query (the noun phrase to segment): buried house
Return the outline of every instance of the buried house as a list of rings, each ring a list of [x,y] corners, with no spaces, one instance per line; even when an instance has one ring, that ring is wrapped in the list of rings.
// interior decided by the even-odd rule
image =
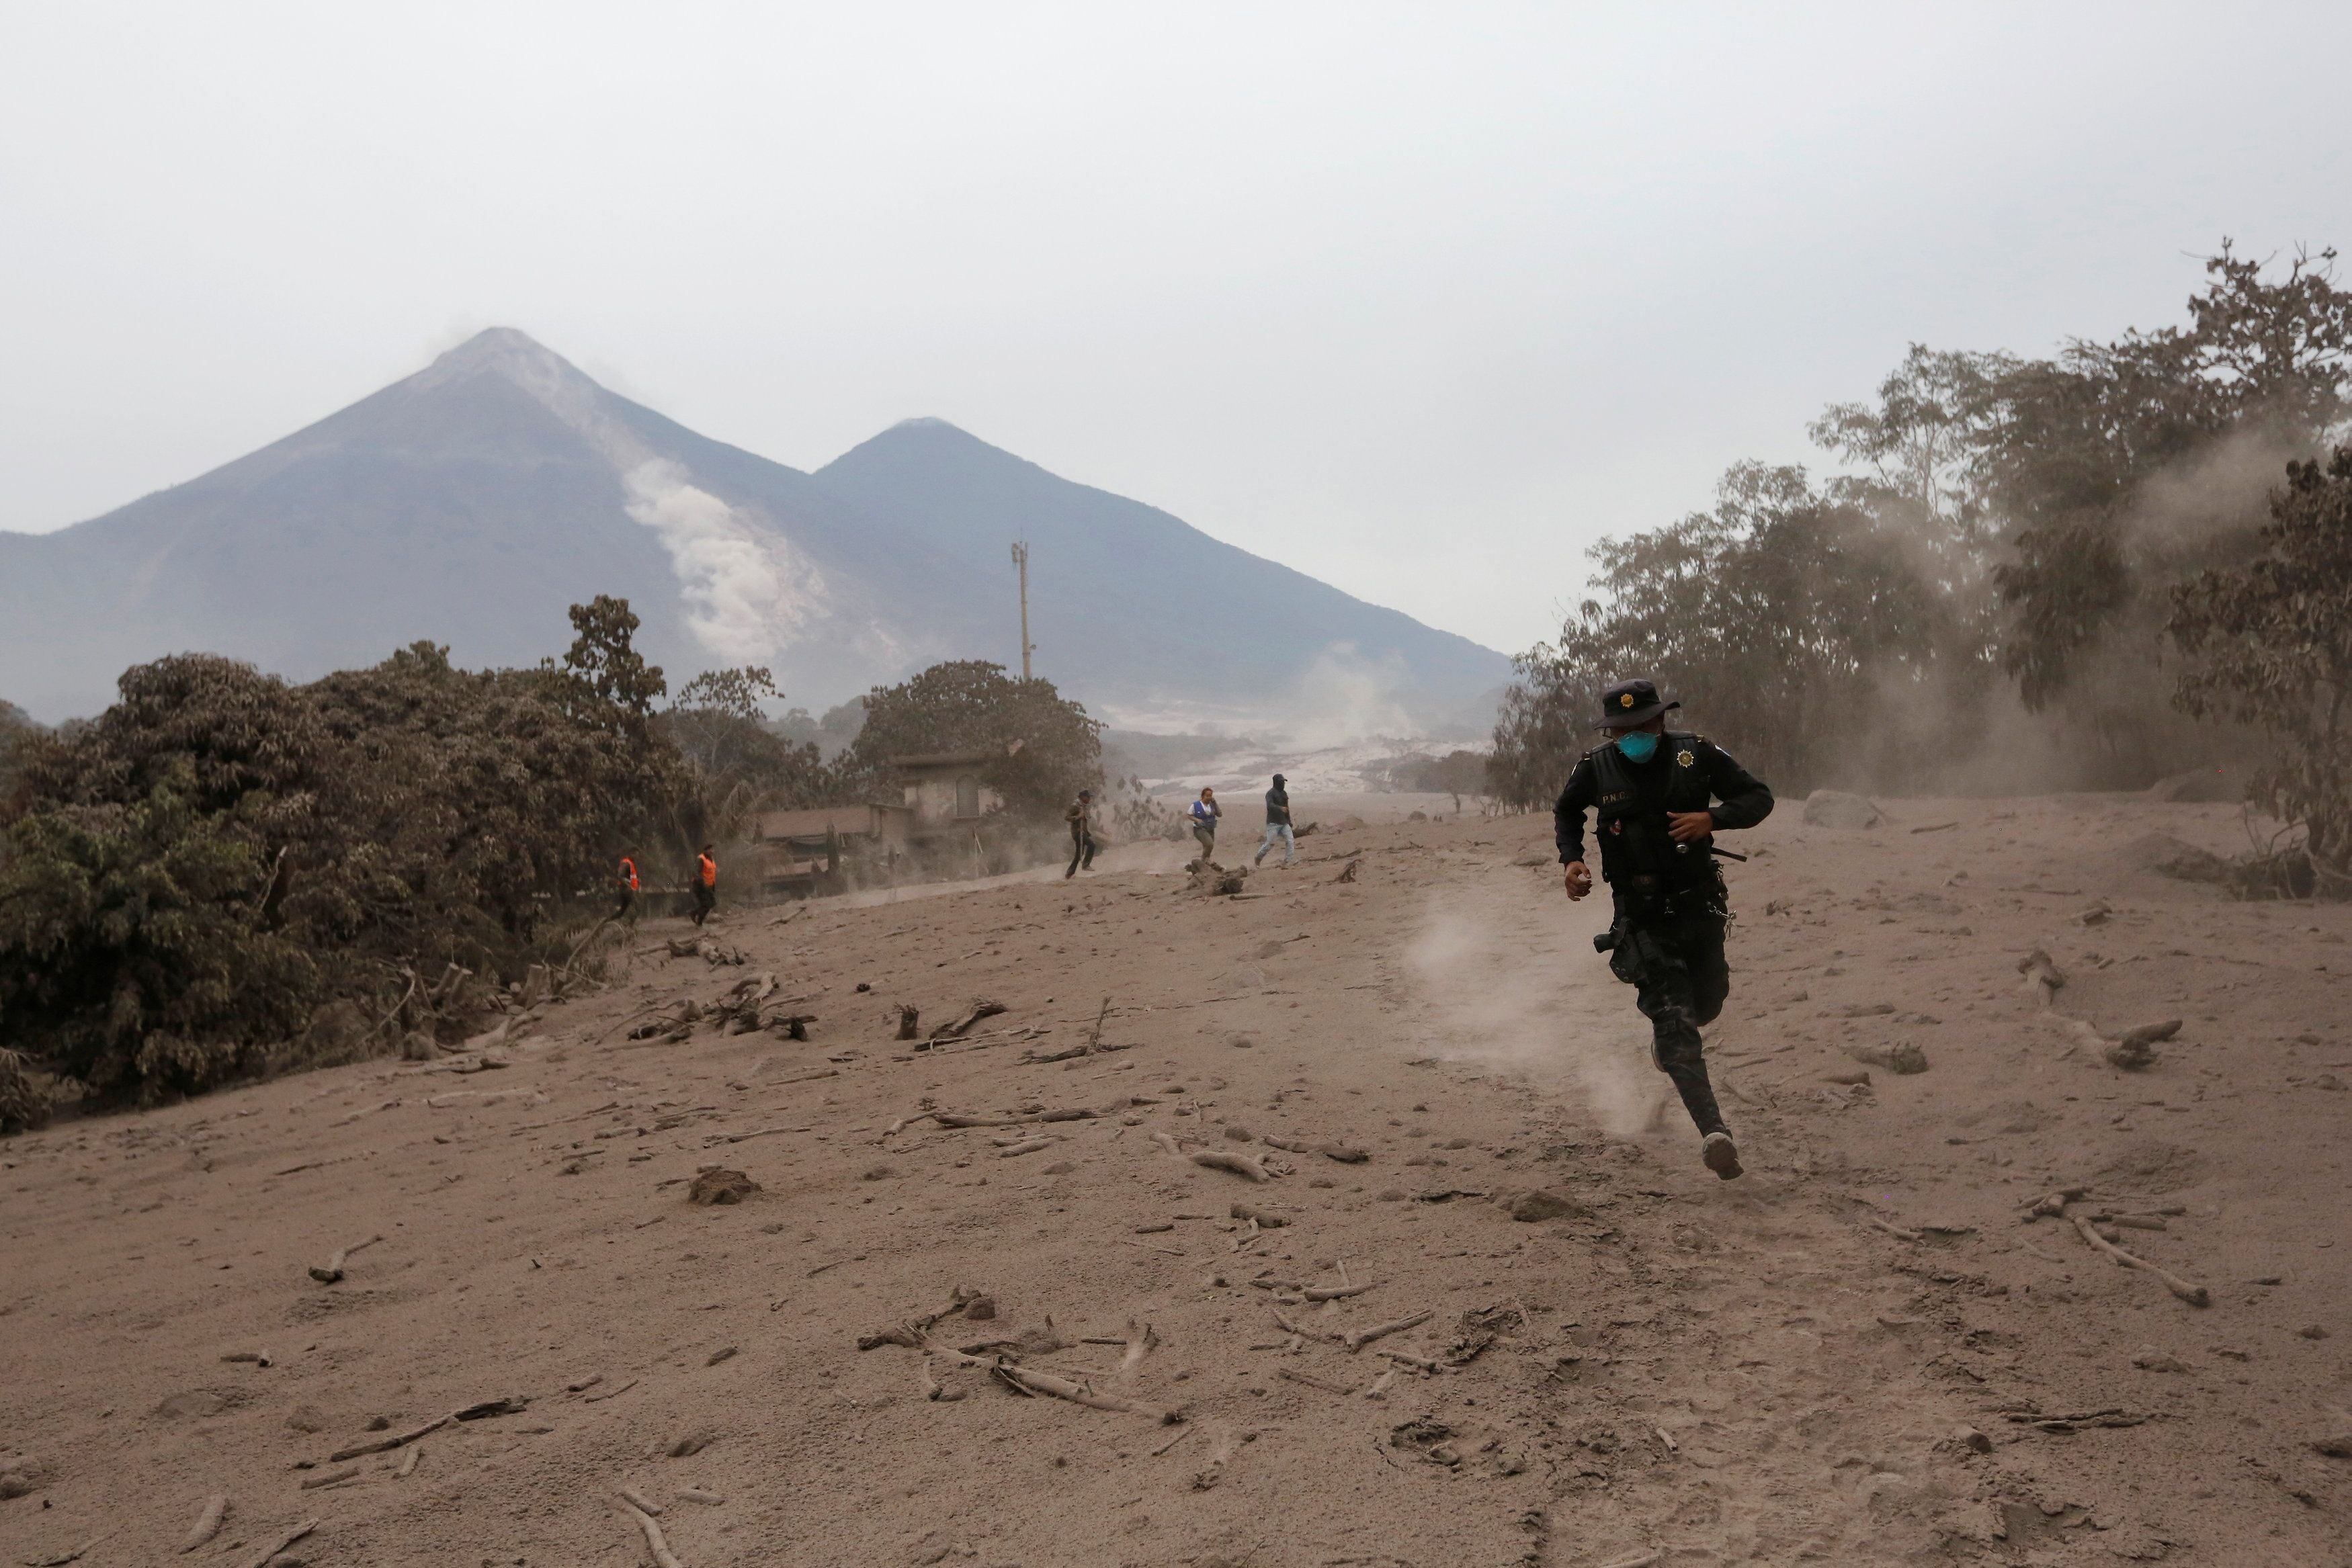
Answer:
[[[895,757],[888,760],[901,781],[903,808],[909,813],[909,832],[915,859],[930,874],[953,877],[986,875],[1010,868],[982,835],[982,822],[1004,807],[1003,796],[984,780],[983,770],[1003,753],[978,750]]]
[[[976,825],[980,819],[1003,806],[1002,796],[983,781],[982,771],[1001,755],[988,750],[893,757],[888,764],[898,775],[903,788],[903,806],[912,813],[912,831],[917,838],[936,837]]]
[[[847,891],[852,882],[845,861],[854,859],[892,869],[910,848],[909,811],[902,806],[880,803],[759,812],[752,819],[752,843],[759,859],[759,881],[762,894],[769,898],[800,898]]]
[[[753,818],[753,842],[761,856],[761,888],[770,897],[796,898],[847,891],[854,882],[892,883],[912,877],[982,875],[1004,868],[981,838],[981,823],[1004,805],[1001,793],[982,780],[983,769],[1003,753],[971,751],[894,757],[887,760],[902,789],[899,801],[762,812]]]

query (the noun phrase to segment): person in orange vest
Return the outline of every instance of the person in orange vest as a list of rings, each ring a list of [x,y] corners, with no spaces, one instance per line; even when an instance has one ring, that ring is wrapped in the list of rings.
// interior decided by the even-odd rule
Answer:
[[[715,907],[718,864],[713,855],[714,844],[705,843],[698,855],[693,890],[695,906],[692,918],[695,925],[700,926]]]
[[[612,917],[617,919],[625,919],[631,916],[635,895],[641,886],[634,851],[621,856],[617,876],[619,901]]]

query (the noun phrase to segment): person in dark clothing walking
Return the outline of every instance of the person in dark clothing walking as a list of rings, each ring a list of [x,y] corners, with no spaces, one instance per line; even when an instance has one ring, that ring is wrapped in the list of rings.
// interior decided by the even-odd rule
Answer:
[[[1097,846],[1093,832],[1093,810],[1091,791],[1082,789],[1064,814],[1072,837],[1073,853],[1065,879],[1074,876],[1081,868],[1090,870]]]
[[[1711,1089],[1699,1030],[1719,1015],[1730,988],[1724,934],[1729,918],[1727,892],[1711,846],[1716,831],[1752,827],[1769,816],[1774,803],[1770,789],[1706,737],[1665,728],[1664,715],[1680,704],[1661,701],[1652,682],[1636,678],[1609,686],[1598,727],[1612,732],[1611,741],[1586,753],[1577,765],[1555,807],[1556,837],[1568,898],[1580,901],[1592,888],[1584,846],[1584,814],[1591,810],[1614,909],[1611,931],[1595,943],[1610,954],[1612,974],[1636,988],[1637,1008],[1653,1022],[1653,1063],[1671,1078],[1702,1138],[1703,1161],[1722,1179],[1741,1175],[1738,1151]]]
[[[1295,841],[1285,775],[1276,774],[1265,797],[1265,824],[1264,838],[1253,863],[1259,865],[1278,841],[1285,848],[1285,867],[1292,865],[1296,858]]]
[[[694,908],[692,915],[693,923],[699,928],[715,908],[718,865],[713,853],[715,845],[707,843],[701,847],[697,859],[693,886]]]

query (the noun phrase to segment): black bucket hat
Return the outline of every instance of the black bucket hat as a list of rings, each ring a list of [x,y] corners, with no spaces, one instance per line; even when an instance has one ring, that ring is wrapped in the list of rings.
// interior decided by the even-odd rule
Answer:
[[[1635,678],[1611,685],[1602,694],[1601,716],[1594,722],[1597,728],[1622,729],[1637,727],[1664,712],[1681,706],[1678,701],[1662,702],[1654,683],[1646,679]]]

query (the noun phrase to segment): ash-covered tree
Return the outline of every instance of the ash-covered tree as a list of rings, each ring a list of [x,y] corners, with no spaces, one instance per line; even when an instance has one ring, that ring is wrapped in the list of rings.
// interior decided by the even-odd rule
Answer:
[[[1576,655],[1574,632],[1565,630],[1559,643],[1543,643],[1514,656],[1515,677],[1500,699],[1486,772],[1489,794],[1507,809],[1525,811],[1547,809],[1557,799],[1578,758],[1595,743],[1591,713],[1607,679]],[[1599,612],[1598,602],[1588,601],[1571,627]]]
[[[128,803],[33,812],[11,823],[0,879],[0,1033],[34,1060],[100,1092],[132,1084],[152,1094],[195,1090],[258,1067],[271,1045],[301,1031],[323,990],[322,977],[301,942],[262,920],[272,862],[252,837],[220,815],[195,809],[193,768],[184,760],[168,768]]]
[[[2294,257],[2283,270],[2238,256],[2225,241],[2180,327],[2126,333],[2112,343],[2075,342],[2053,360],[2022,361],[1990,381],[1974,411],[1974,483],[2006,549],[1992,575],[2003,612],[2000,657],[2028,707],[2063,715],[2104,782],[2133,786],[2185,765],[2208,740],[2169,716],[2158,701],[2165,683],[2146,678],[2171,652],[2163,634],[2173,585],[2246,554],[2281,462],[2314,454],[2352,405],[2352,293],[2334,286],[2334,251]]]
[[[2193,662],[2179,681],[2174,700],[2193,716],[2223,716],[2255,727],[2272,739],[2274,749],[2251,781],[2253,795],[2289,825],[2301,828],[2311,885],[2332,897],[2352,896],[2352,449],[2338,448],[2326,463],[2294,463],[2270,504],[2270,520],[2259,532],[2259,554],[2242,565],[2208,570],[2174,590],[2168,631]]]
[[[2082,780],[2132,786],[2187,765],[2214,742],[2164,703],[2165,682],[2146,677],[2173,652],[2162,633],[2172,584],[2245,554],[2263,517],[2263,497],[2287,457],[2315,455],[2352,407],[2352,296],[2333,283],[2334,252],[2299,253],[2279,267],[2241,256],[2224,240],[2179,326],[2126,333],[2112,342],[2074,340],[2051,358],[1932,351],[1916,344],[1871,402],[1833,405],[1811,429],[1817,443],[1865,469],[1850,493],[1889,523],[1904,523],[1930,552],[1932,572],[1965,625],[1995,647],[2024,705],[2062,725]]]
[[[2179,326],[2073,342],[2048,359],[1913,348],[1867,400],[1830,406],[1810,434],[1853,470],[1812,488],[1775,469],[1735,468],[1719,510],[1597,548],[1592,591],[1556,641],[1526,653],[1501,709],[1491,770],[1499,798],[1525,807],[1540,805],[1590,738],[1579,721],[1600,684],[1638,672],[1676,684],[1700,722],[1782,788],[1845,780],[1918,788],[1982,747],[2007,678],[2063,743],[2071,781],[2131,788],[2204,761],[2225,738],[2168,704],[2164,664],[2179,651],[2164,634],[2173,585],[2247,558],[2281,465],[2322,451],[2352,414],[2352,294],[2334,283],[2334,252],[2299,253],[2280,267],[2238,255],[2225,240]]]
[[[1812,442],[1847,463],[1865,465],[1867,475],[1831,484],[1854,484],[1856,497],[1897,500],[1930,525],[1921,531],[1961,563],[1983,546],[1986,520],[1983,500],[1972,480],[1977,451],[1986,434],[1979,426],[1995,386],[2019,364],[2011,355],[1933,350],[1914,342],[1902,363],[1881,382],[1874,401],[1832,404],[1807,428]]]
[[[190,807],[200,812],[268,812],[282,823],[315,810],[330,738],[295,687],[242,663],[210,654],[182,654],[131,667],[117,680],[117,702],[76,733],[47,737],[26,746],[23,763],[26,784],[43,802],[127,805],[169,778],[177,779]]]
[[[1391,789],[1405,792],[1450,794],[1457,798],[1465,795],[1477,797],[1486,793],[1488,756],[1467,748],[1454,748],[1443,757],[1422,754],[1401,758],[1388,768],[1387,776]]]
[[[765,705],[783,698],[766,667],[750,666],[704,673],[687,682],[660,719],[660,727],[680,754],[687,780],[670,812],[673,845],[682,858],[703,841],[740,838],[755,812],[820,804],[839,789],[838,780],[814,744],[796,744],[775,731],[766,721]]]
[[[813,716],[806,708],[795,707],[766,723],[776,734],[795,744],[814,744],[828,761],[847,749],[862,728],[866,716],[862,696],[830,707],[821,716]]]
[[[1548,805],[1594,737],[1587,725],[1604,685],[1636,674],[1658,679],[1686,705],[1685,721],[1703,729],[1780,789],[1802,789],[1898,766],[1916,744],[1922,694],[1982,679],[1982,654],[1951,626],[1948,601],[1920,568],[1913,540],[1864,507],[1813,488],[1801,469],[1748,464],[1725,475],[1716,508],[1659,529],[1594,546],[1596,593],[1565,624],[1558,641],[1524,653],[1502,706],[1487,776],[1496,797],[1522,810]]]
[[[685,683],[662,717],[662,726],[688,765],[699,775],[713,779],[772,778],[795,768],[815,768],[815,747],[793,744],[767,721],[767,705],[783,700],[769,669],[756,665],[706,672]]]
[[[101,1092],[131,1085],[152,1093],[199,1088],[252,1068],[270,1043],[299,1029],[323,993],[321,976],[299,938],[275,929],[272,894],[284,856],[319,835],[331,745],[310,707],[287,684],[226,659],[184,654],[126,671],[116,705],[74,735],[37,737],[23,747],[21,784],[10,809],[0,870],[0,1035],[38,1062]]]
[[[865,698],[866,724],[840,762],[844,789],[861,797],[896,800],[898,791],[890,759],[900,756],[966,752],[987,754],[980,776],[1005,800],[1007,811],[1030,818],[1056,813],[1081,789],[1100,789],[1102,782],[1100,724],[1044,678],[1014,679],[993,662],[962,661],[936,664],[897,686],[877,687]]]
[[[654,706],[667,691],[662,668],[648,664],[634,648],[634,637],[641,623],[626,599],[597,594],[588,604],[570,607],[569,617],[577,635],[557,669],[577,685],[580,715],[593,722],[646,721],[653,715]]]
[[[307,862],[287,897],[288,913],[328,935],[365,940],[368,949],[504,970],[531,944],[541,918],[579,890],[605,883],[618,845],[683,790],[688,780],[675,749],[616,703],[583,708],[576,690],[538,670],[468,672],[450,664],[445,648],[420,643],[368,670],[337,673],[304,689],[347,758],[338,799],[343,809],[331,858],[345,868],[331,877]]]
[[[0,1035],[44,1065],[104,1093],[198,1090],[273,1061],[320,1003],[363,1003],[370,1018],[389,1017],[408,973],[435,974],[452,962],[494,983],[553,952],[547,919],[580,890],[602,887],[618,843],[677,795],[683,772],[675,749],[626,701],[648,685],[627,643],[625,604],[598,637],[603,669],[623,672],[600,697],[593,679],[569,669],[465,672],[432,643],[415,643],[379,665],[296,687],[225,658],[184,654],[126,671],[116,704],[91,724],[26,743],[20,789],[0,816]]]
[[[43,727],[37,725],[25,710],[5,700],[0,700],[0,813],[5,813],[7,803],[14,798],[20,771],[17,757],[17,743],[42,733]]]

